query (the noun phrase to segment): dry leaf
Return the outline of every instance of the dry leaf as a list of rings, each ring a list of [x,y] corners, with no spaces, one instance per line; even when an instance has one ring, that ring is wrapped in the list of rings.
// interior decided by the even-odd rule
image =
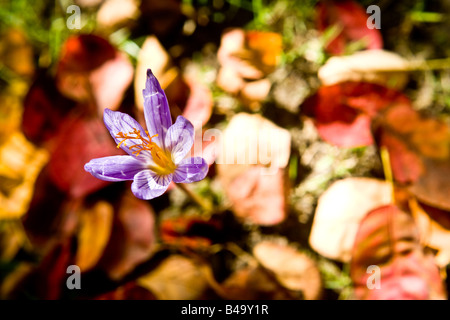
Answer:
[[[137,280],[138,284],[154,293],[159,300],[192,300],[199,299],[208,287],[208,284],[198,265],[192,260],[180,255],[172,255],[161,263],[155,270]]]
[[[350,267],[350,275],[355,285],[355,296],[360,299],[394,300],[414,299],[418,300],[431,299],[447,299],[446,294],[439,271],[432,255],[425,253],[419,243],[418,231],[410,214],[406,213],[393,205],[388,205],[377,208],[368,213],[361,222],[355,242]],[[370,289],[368,285],[372,280],[372,272],[367,271],[370,266],[378,266],[379,275],[379,288]]]
[[[0,63],[3,64],[12,71],[21,76],[31,77],[34,73],[35,70],[33,52],[33,48],[23,31],[19,29],[10,29],[5,32],[2,35],[0,43]]]
[[[114,31],[119,29],[125,26],[138,18],[139,14],[138,1],[136,0],[110,0],[103,2],[97,13],[97,21],[99,28]]]
[[[327,44],[326,49],[329,53],[336,55],[344,53],[346,45],[353,41],[365,41],[365,48],[372,49],[380,49],[384,46],[381,34],[378,29],[368,29],[367,24],[368,16],[362,6],[353,0],[332,0],[328,1],[319,2],[317,6],[317,22],[319,31],[323,31],[332,26],[337,26],[340,30],[338,35]]]
[[[221,224],[218,220],[212,219],[207,219],[195,216],[182,216],[184,217],[171,218],[167,218],[161,221],[160,226],[160,236],[162,241],[171,245],[182,248],[184,247],[189,248],[194,250],[199,249],[204,249],[210,246],[213,242],[217,242],[217,238],[221,233]]]
[[[23,281],[25,279],[33,272],[33,267],[31,263],[27,262],[23,262],[17,266],[13,271],[6,276],[6,278],[2,279],[2,283],[0,285],[0,297],[2,300],[11,299],[15,299],[14,294],[17,289]]]
[[[153,293],[149,291],[143,287],[138,285],[134,280],[125,284],[112,291],[102,294],[98,296],[94,297],[94,300],[155,300],[156,298]]]
[[[133,270],[136,266],[150,258],[153,252],[155,242],[154,227],[154,212],[147,202],[136,198],[129,192],[123,196],[120,202],[118,210],[115,214],[115,219],[113,222],[113,227],[109,242],[99,263],[100,267],[105,270],[114,281],[122,278]]]
[[[255,109],[259,107],[259,102],[265,99],[270,91],[271,83],[265,76],[274,71],[279,61],[282,50],[282,40],[281,35],[273,32],[251,31],[246,31],[237,28],[227,30],[222,36],[220,47],[217,54],[219,62],[221,66],[216,80],[219,87],[230,93],[240,96],[244,103]]]
[[[80,268],[84,272],[94,267],[102,255],[107,244],[112,230],[113,214],[113,207],[108,202],[100,201],[91,208],[83,210],[80,214],[80,218],[78,236],[78,248],[76,256],[76,263]]]
[[[307,255],[287,245],[283,245],[268,241],[257,243],[253,250],[254,255],[263,267],[273,272],[280,284],[290,290],[302,292],[304,299],[309,300],[319,299],[322,288],[322,283],[320,273],[314,261]]]
[[[29,142],[25,138],[22,134],[15,132],[0,148],[0,219],[16,219],[21,217],[27,210],[33,194],[35,181],[42,168],[48,160],[48,154],[45,150],[36,148]]]
[[[184,80],[178,68],[174,66],[171,58],[159,41],[155,36],[149,36],[146,39],[139,53],[136,69],[134,83],[134,91],[136,104],[139,110],[143,111],[143,98],[142,91],[145,86],[147,69],[151,69],[153,73],[160,83],[161,87],[165,92],[173,116],[180,115],[188,100],[190,93],[190,87]]]
[[[388,183],[380,180],[369,178],[347,178],[333,183],[321,196],[318,202],[310,235],[309,242],[312,248],[322,255],[329,258],[345,262],[350,261],[353,246],[360,222],[369,211],[380,206],[388,204],[392,202],[391,189]]]
[[[374,119],[381,121],[383,126],[387,121],[387,117],[383,117],[383,111],[388,110],[406,107],[412,109],[411,102],[405,95],[400,92],[377,84],[364,82],[344,82],[333,85],[320,87],[317,93],[307,99],[302,107],[306,114],[315,118],[315,124],[321,137],[325,140],[335,145],[342,147],[356,147],[374,144],[371,130]]]
[[[257,164],[267,166],[274,168],[285,168],[288,164],[290,153],[290,135],[288,130],[279,127],[269,120],[257,114],[239,113],[232,118],[223,134],[221,152],[217,163],[222,164],[237,164],[250,165]]]
[[[251,115],[242,113],[233,117],[223,135],[221,152],[216,162],[218,170],[219,177],[232,204],[234,213],[245,220],[258,224],[271,225],[281,222],[286,216],[286,205],[287,177],[284,169],[288,162],[290,154],[290,135],[288,131],[278,127],[268,120],[258,115]]]
[[[134,81],[135,97],[137,107],[141,110],[143,110],[143,97],[142,92],[145,87],[146,79],[147,69],[151,69],[153,73],[160,83],[163,89],[167,87],[178,75],[178,71],[172,67],[172,62],[168,53],[155,36],[147,37],[142,46],[138,56]]]
[[[84,165],[92,159],[121,154],[125,153],[121,150],[116,148],[114,141],[111,137],[102,120],[97,118],[87,119],[79,117],[66,117],[64,124],[53,142],[49,164],[49,175],[56,185],[63,191],[76,198],[81,197],[98,190],[104,187],[110,183],[96,178],[84,170]]]
[[[411,210],[420,234],[420,241],[423,245],[431,248],[437,251],[436,256],[436,264],[442,268],[445,268],[450,262],[450,229],[440,223],[426,212],[421,204],[417,200],[412,198],[409,203]],[[448,215],[448,211],[442,214]]]
[[[61,55],[56,74],[56,83],[58,88],[63,95],[78,102],[96,105],[100,115],[106,107],[113,110],[118,108],[123,98],[124,93],[131,83],[133,76],[133,68],[126,55],[118,51],[106,40],[100,37],[93,35],[80,35],[70,37],[65,43],[61,51]]]
[[[323,85],[331,85],[346,81],[367,82],[376,83],[400,90],[404,88],[408,80],[407,70],[408,72],[409,62],[397,54],[383,50],[365,50],[353,54],[349,56],[338,56],[332,57],[318,70],[318,75]]]
[[[0,93],[0,101],[2,101],[0,108],[0,145],[4,143],[9,137],[19,129],[22,115],[22,101],[20,96],[11,88],[10,89],[2,90]]]
[[[237,270],[221,284],[221,289],[220,291],[223,298],[231,300],[286,300],[301,299],[301,294],[289,291],[281,285],[278,282],[269,271],[259,266],[247,266],[247,267]]]
[[[44,145],[48,145],[51,140],[57,135],[59,129],[63,126],[65,117],[77,108],[81,110],[81,106],[77,106],[75,101],[68,99],[59,92],[53,78],[44,73],[39,73],[29,90],[25,98],[23,105],[22,126],[22,130],[28,140],[39,146]]]

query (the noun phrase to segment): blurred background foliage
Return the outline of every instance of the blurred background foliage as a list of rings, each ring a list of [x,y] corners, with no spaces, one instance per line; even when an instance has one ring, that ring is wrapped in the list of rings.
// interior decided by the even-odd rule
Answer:
[[[100,0],[54,1],[4,0],[0,2],[0,298],[7,299],[293,299],[407,298],[446,299],[448,262],[448,178],[450,106],[449,1],[216,0]],[[233,166],[214,164],[216,150],[203,143],[202,149],[211,167],[207,178],[184,191],[173,188],[157,200],[139,201],[130,194],[128,183],[107,184],[95,180],[82,170],[88,160],[118,152],[100,120],[105,107],[122,111],[143,120],[141,94],[144,70],[152,68],[167,94],[173,118],[181,114],[202,125],[195,134],[201,138],[207,128],[225,129],[224,139],[251,137],[252,133],[270,132],[266,142],[280,147],[273,155],[280,163],[275,175],[261,178],[257,166]],[[409,292],[401,276],[386,280],[392,287],[378,296],[364,289],[366,262],[385,264],[387,274],[391,267],[404,268],[400,255],[419,257],[420,265],[413,275],[424,280]],[[368,241],[368,223],[381,233],[394,226],[408,234],[409,252],[392,251],[388,256],[365,257],[361,252],[374,245]],[[66,267],[71,264],[81,265],[83,290],[68,290]],[[375,4],[381,8],[381,30],[367,31],[365,7]],[[408,117],[419,130],[402,135],[405,123],[388,115],[392,110]],[[67,20],[74,14],[66,10],[72,4],[80,7],[80,29],[68,29]],[[209,212],[196,205],[196,196],[215,208]],[[394,223],[387,226],[372,220],[387,215]],[[396,56],[379,53],[362,57],[359,53],[382,49]],[[247,152],[250,147],[230,144],[229,149]],[[383,236],[390,245],[403,241],[389,235]],[[383,161],[381,149],[386,148],[391,160]],[[388,128],[399,141],[380,132]],[[335,60],[346,56],[355,60]]]

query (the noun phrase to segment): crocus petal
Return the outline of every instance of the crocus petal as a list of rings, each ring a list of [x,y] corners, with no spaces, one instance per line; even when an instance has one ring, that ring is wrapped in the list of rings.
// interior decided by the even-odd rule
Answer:
[[[127,114],[120,112],[111,110],[106,108],[104,112],[104,122],[111,135],[114,139],[118,145],[123,139],[117,137],[120,131],[124,134],[128,134],[132,132],[136,129],[140,131],[142,137],[148,139],[148,136],[145,131],[139,123],[133,118]],[[120,145],[121,149],[123,150],[134,157],[136,156],[131,153],[138,150],[138,148],[129,148],[135,145],[141,145],[143,142],[139,139],[128,139]],[[147,161],[151,159],[151,154],[149,150],[145,150],[141,152],[136,158],[143,161]]]
[[[177,183],[189,183],[199,181],[205,178],[208,171],[209,166],[203,158],[199,157],[193,157],[191,158],[183,159],[178,166],[174,173],[173,181]]]
[[[131,156],[127,156],[113,156],[93,159],[84,166],[84,169],[95,177],[102,180],[109,181],[116,181],[133,180],[134,176],[138,173],[146,168],[144,163]]]
[[[172,125],[172,121],[168,102],[165,94],[156,78],[149,68],[147,71],[147,77],[145,89],[143,90],[144,106],[144,114],[147,127],[151,136],[158,134],[158,136],[152,139],[156,143],[164,149],[165,149],[164,143],[167,130]]]
[[[165,142],[166,149],[170,151],[172,155],[172,160],[176,165],[182,160],[191,149],[194,141],[194,130],[193,126],[190,121],[182,116],[178,116],[176,122],[168,129],[166,137]]]
[[[143,170],[134,176],[134,180],[131,187],[133,194],[137,197],[141,199],[148,200],[152,199],[161,195],[166,191],[173,177],[173,174],[163,175],[159,175],[154,172],[150,170]]]

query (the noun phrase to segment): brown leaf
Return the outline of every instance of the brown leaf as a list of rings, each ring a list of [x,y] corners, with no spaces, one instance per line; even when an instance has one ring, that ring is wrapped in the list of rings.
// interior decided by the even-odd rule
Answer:
[[[450,217],[449,212],[442,211],[419,203],[416,199],[413,198],[408,202],[420,234],[420,240],[423,245],[436,250],[436,262],[441,268],[445,268],[450,262],[450,226],[448,223]]]
[[[450,186],[447,178],[450,174],[450,126],[438,120],[421,116],[420,114],[404,105],[397,105],[386,110],[386,116],[378,120],[378,139],[380,145],[386,147],[389,153],[392,170],[395,178],[399,183],[409,184],[411,192],[417,196],[423,203],[446,210],[450,210]]]
[[[358,299],[446,299],[446,293],[437,267],[432,256],[424,253],[422,248],[419,244],[419,235],[413,220],[411,216],[392,204],[372,210],[361,222],[355,242],[350,269],[350,274],[355,286],[355,294]],[[367,268],[373,265],[380,267],[380,289],[368,289],[371,273],[367,272]]]
[[[380,180],[369,178],[347,178],[333,183],[320,197],[318,203],[315,213],[310,235],[309,242],[312,248],[322,255],[329,258],[345,262],[350,261],[352,250],[359,226],[360,222],[368,212],[380,206],[392,203],[391,189],[388,183]]]
[[[101,257],[110,237],[113,219],[113,207],[108,203],[104,201],[100,201],[91,208],[88,208],[82,211],[79,218],[80,220],[78,234],[78,249],[75,259],[76,263],[84,273],[93,267],[94,267]]]
[[[268,241],[264,241],[257,244],[253,249],[253,254],[262,265],[265,268],[273,272],[279,283],[288,289],[294,291],[301,291],[305,300],[310,300],[320,299],[322,287],[321,275],[314,261],[307,255],[287,245],[283,245]]]
[[[154,293],[159,300],[194,300],[200,298],[208,287],[208,284],[202,272],[194,261],[181,255],[173,255],[166,259],[153,271],[137,280],[138,284]]]
[[[302,295],[287,290],[275,280],[271,273],[260,266],[249,266],[236,271],[222,283],[222,288],[225,298],[232,300],[285,300],[300,299]]]
[[[105,293],[95,297],[94,300],[155,300],[156,298],[153,293],[149,291],[145,288],[139,285],[134,281],[125,284],[112,291]]]
[[[136,266],[145,261],[152,255],[155,243],[154,226],[154,212],[147,202],[136,198],[129,192],[124,195],[115,214],[112,232],[109,242],[99,263],[100,268],[104,269],[113,280],[117,280],[122,278],[133,270]]]

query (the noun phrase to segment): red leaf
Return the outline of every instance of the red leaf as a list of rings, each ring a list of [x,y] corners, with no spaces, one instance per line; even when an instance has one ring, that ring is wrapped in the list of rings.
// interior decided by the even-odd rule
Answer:
[[[24,110],[22,120],[22,129],[27,139],[38,145],[40,145],[50,140],[58,131],[64,118],[75,106],[75,102],[66,98],[60,94],[52,78],[44,74],[40,74],[30,88],[24,101]]]
[[[88,119],[69,117],[66,120],[54,143],[51,158],[49,164],[49,173],[51,178],[59,188],[74,197],[82,197],[107,185],[109,182],[97,179],[84,170],[84,164],[95,158],[122,154],[123,152],[115,147],[113,140],[101,120],[97,119]]]
[[[345,82],[330,86],[322,86],[315,95],[311,97],[304,103],[305,114],[315,116],[315,122],[319,133],[322,138],[328,142],[341,147],[355,147],[367,145],[371,145],[373,141],[371,130],[371,123],[372,119],[378,116],[381,111],[389,107],[400,105],[410,105],[408,98],[399,92],[376,84],[360,82]]]
[[[356,238],[350,268],[350,274],[355,285],[355,294],[360,299],[446,299],[446,293],[437,267],[432,256],[425,254],[419,243],[418,231],[411,216],[393,205],[379,207],[368,213],[366,217],[362,220]],[[369,284],[376,284],[376,280],[372,282],[372,272],[367,270],[369,266],[379,266],[379,288],[369,288]]]
[[[61,93],[74,100],[82,103],[95,104],[99,109],[101,114],[105,107],[114,110],[118,108],[123,97],[124,92],[131,83],[133,76],[133,69],[131,64],[125,56],[119,52],[106,40],[100,37],[93,35],[81,35],[70,37],[63,46],[60,60],[57,68],[56,79],[57,86]]]
[[[420,158],[417,154],[413,152],[398,138],[387,133],[383,133],[380,140],[380,145],[386,147],[389,152],[390,162],[395,179],[399,182],[404,183],[408,183],[413,182],[419,178],[424,172],[424,167],[422,162]]]
[[[346,0],[338,1],[331,0],[318,3],[317,10],[317,24],[319,31],[324,31],[331,26],[336,25],[341,29],[339,33],[325,48],[330,54],[339,55],[345,53],[345,46],[350,42],[366,39],[366,49],[380,49],[384,46],[381,35],[378,29],[368,29],[367,24],[368,16],[363,7],[351,0]]]

